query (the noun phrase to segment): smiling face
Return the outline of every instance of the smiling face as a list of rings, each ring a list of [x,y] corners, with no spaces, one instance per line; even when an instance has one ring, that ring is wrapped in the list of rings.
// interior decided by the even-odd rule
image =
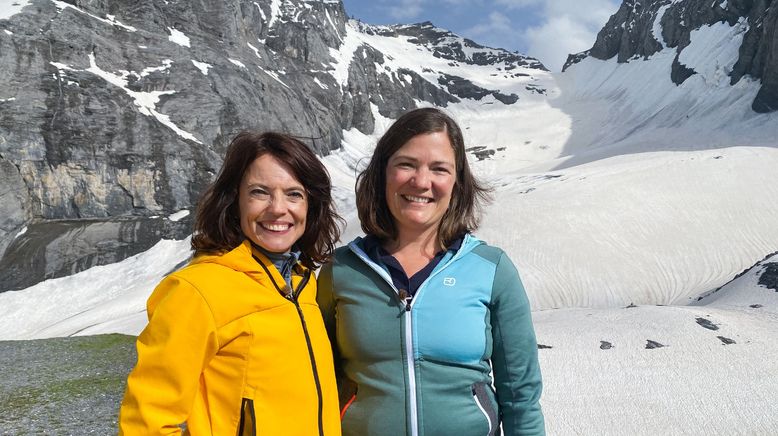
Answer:
[[[294,243],[302,236],[305,230],[308,205],[308,198],[304,187],[294,175],[290,168],[270,154],[264,154],[252,162],[244,174],[239,189],[239,207],[241,228],[244,235],[253,242],[269,252],[280,253],[289,251]]]
[[[422,134],[413,137],[394,153],[388,160],[386,171],[386,195],[387,205],[393,217],[400,239],[405,235],[432,230],[436,230],[449,205],[456,178],[455,154],[446,131]]]

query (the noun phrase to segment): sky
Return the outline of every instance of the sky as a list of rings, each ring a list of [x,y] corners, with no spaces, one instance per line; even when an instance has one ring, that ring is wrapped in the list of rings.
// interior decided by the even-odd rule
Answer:
[[[616,12],[621,2],[616,0],[343,0],[347,15],[370,24],[406,24],[427,21],[486,46],[506,49],[537,58],[552,71],[560,71],[568,54],[580,52],[591,48],[599,31],[611,15]]]

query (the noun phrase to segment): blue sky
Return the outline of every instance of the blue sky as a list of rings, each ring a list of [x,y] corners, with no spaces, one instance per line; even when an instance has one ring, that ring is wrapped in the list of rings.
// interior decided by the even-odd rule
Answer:
[[[616,0],[342,0],[348,15],[371,24],[413,23],[427,21],[484,45],[503,48],[538,58],[552,71],[559,71],[569,53],[576,53],[590,48],[595,41],[596,35],[612,14],[616,12],[621,2]]]

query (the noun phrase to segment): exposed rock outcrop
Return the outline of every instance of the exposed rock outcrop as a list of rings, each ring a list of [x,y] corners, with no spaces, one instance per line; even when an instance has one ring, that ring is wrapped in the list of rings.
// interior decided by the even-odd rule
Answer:
[[[212,180],[229,140],[241,129],[280,130],[301,136],[320,156],[340,147],[344,130],[355,128],[367,134],[374,130],[373,108],[391,119],[424,101],[440,106],[460,100],[446,87],[411,70],[391,70],[383,54],[368,44],[346,45],[350,32],[394,35],[415,41],[443,59],[477,65],[499,63],[505,68],[545,68],[537,60],[499,49],[483,47],[426,23],[407,26],[371,26],[348,21],[341,1],[247,0],[158,2],[150,0],[87,1],[83,0],[32,0],[20,12],[0,22],[0,272],[0,291],[30,284],[28,271],[45,272],[38,280],[75,272],[83,267],[117,260],[140,250],[162,237],[184,237],[185,229],[161,229],[158,216],[165,216],[182,209],[193,209],[202,190]],[[136,227],[137,238],[125,241],[115,226],[128,220]],[[87,243],[76,244],[70,224],[79,228]],[[90,250],[74,252],[68,244],[82,245],[98,244]],[[515,100],[494,90],[493,96],[508,104]],[[48,256],[58,261],[40,263]],[[42,231],[63,233],[43,236]]]
[[[772,7],[774,0],[740,0],[720,1],[698,0],[625,0],[599,33],[593,47],[588,51],[569,56],[564,69],[588,56],[604,60],[616,57],[617,62],[622,63],[641,58],[645,59],[666,47],[676,50],[676,56],[671,69],[671,79],[678,85],[696,73],[693,69],[679,61],[679,54],[690,44],[692,32],[704,26],[725,22],[732,26],[743,21],[748,26],[739,49],[739,57],[730,74],[731,83],[735,84],[745,75],[761,80],[762,85],[752,104],[752,109],[757,112],[770,112],[778,110],[778,8]],[[661,28],[661,35],[655,35],[656,30]]]

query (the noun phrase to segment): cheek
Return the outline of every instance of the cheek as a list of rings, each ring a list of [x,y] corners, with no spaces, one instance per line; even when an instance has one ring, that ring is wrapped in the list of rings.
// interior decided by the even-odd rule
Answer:
[[[303,203],[295,206],[295,212],[294,214],[297,221],[304,223],[307,221],[309,211],[307,202],[303,202]]]
[[[438,181],[436,185],[439,193],[444,196],[451,196],[455,185],[453,181],[449,178],[445,178]]]

